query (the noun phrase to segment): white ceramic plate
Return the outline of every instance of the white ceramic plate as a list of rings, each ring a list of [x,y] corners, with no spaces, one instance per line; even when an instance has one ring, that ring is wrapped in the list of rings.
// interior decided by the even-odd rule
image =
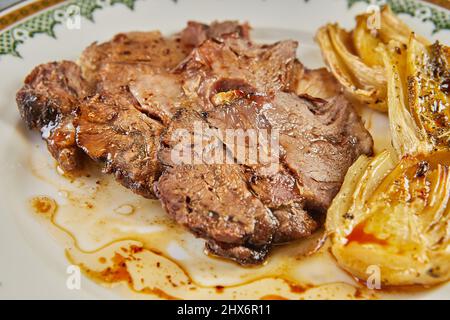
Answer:
[[[288,1],[262,0],[243,1],[239,0],[177,0],[75,0],[71,1],[27,1],[0,13],[0,207],[0,298],[162,298],[171,296],[185,298],[344,298],[365,297],[450,298],[450,286],[446,285],[426,291],[391,293],[369,292],[357,288],[358,284],[348,275],[340,270],[325,249],[312,257],[300,258],[305,247],[314,243],[298,243],[275,251],[265,266],[250,269],[202,255],[202,242],[168,221],[157,202],[142,199],[93,170],[91,176],[72,181],[59,174],[54,162],[36,132],[28,132],[20,119],[15,102],[15,93],[20,87],[24,78],[37,64],[62,59],[76,60],[81,51],[93,41],[106,41],[118,32],[159,29],[165,34],[170,34],[183,28],[188,19],[209,22],[214,20],[235,19],[249,22],[253,28],[252,35],[255,40],[267,42],[290,38],[299,41],[298,57],[309,68],[323,67],[319,49],[313,39],[316,29],[325,23],[335,21],[348,28],[353,26],[355,14],[366,11],[369,1],[341,0],[292,0]],[[162,254],[149,250],[137,254],[146,271],[139,271],[139,263],[127,262],[128,271],[132,274],[134,291],[122,284],[107,288],[91,280],[102,276],[93,272],[90,277],[81,277],[79,290],[76,270],[70,267],[73,262],[83,262],[93,270],[103,271],[105,262],[100,257],[108,259],[116,249],[129,245],[127,239],[135,240],[137,245],[144,243]],[[450,11],[414,0],[393,0],[388,1],[406,22],[419,33],[448,45],[450,41]],[[375,139],[376,152],[389,146],[387,118],[379,113],[368,112],[363,116]],[[37,196],[47,196],[57,201],[58,209],[53,220],[34,214],[29,200]],[[80,24],[75,20],[68,24],[64,17],[73,5],[81,9]],[[134,212],[128,215],[122,214],[131,208]]]

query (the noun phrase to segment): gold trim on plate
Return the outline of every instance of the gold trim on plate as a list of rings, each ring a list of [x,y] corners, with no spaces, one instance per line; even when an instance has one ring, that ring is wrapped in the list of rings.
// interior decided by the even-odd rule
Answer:
[[[450,10],[450,0],[423,0],[425,1],[436,5],[444,8]]]
[[[39,0],[30,3],[24,6],[10,12],[3,16],[0,16],[0,31],[23,19],[28,17],[38,12],[46,9],[57,4],[67,1],[68,0]],[[450,0],[422,0],[423,2],[427,2],[444,8],[450,11]]]
[[[63,2],[67,0],[42,0],[38,1],[32,2],[10,12],[0,17],[0,31],[23,19],[28,17],[36,13]]]

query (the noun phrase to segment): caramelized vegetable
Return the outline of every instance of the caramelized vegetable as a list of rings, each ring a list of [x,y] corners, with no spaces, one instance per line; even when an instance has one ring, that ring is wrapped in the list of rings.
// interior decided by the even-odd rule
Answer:
[[[356,25],[354,30],[350,32],[343,30],[336,24],[329,24],[319,29],[316,39],[321,49],[324,60],[334,75],[342,85],[347,96],[357,103],[382,111],[387,112],[387,83],[381,49],[391,41],[396,41],[400,46],[404,46],[408,43],[411,32],[408,26],[392,13],[389,6],[385,6],[380,12],[379,24],[371,20],[374,16],[370,13],[363,14],[356,17]],[[425,38],[417,37],[418,41],[424,45],[428,43]],[[374,24],[373,28],[369,28],[370,20]]]
[[[356,101],[382,111],[388,111],[393,146],[396,154],[385,151],[373,158],[363,156],[349,169],[342,187],[328,211],[326,227],[331,239],[332,252],[342,267],[361,279],[368,279],[370,267],[377,265],[381,270],[381,282],[386,285],[429,285],[447,281],[450,277],[450,101],[449,96],[450,74],[450,49],[438,43],[430,45],[427,40],[415,34],[385,6],[380,15],[379,28],[371,29],[367,21],[372,18],[370,14],[358,15],[356,27],[351,33],[341,29],[336,25],[327,25],[319,30],[317,38],[326,62],[349,96]]]
[[[450,101],[448,87],[450,80],[450,72],[449,65],[450,53],[449,48],[442,45],[437,42],[431,46],[427,46],[422,43],[412,34],[407,47],[393,41],[383,50],[383,59],[386,66],[386,71],[388,78],[388,101],[391,131],[393,138],[393,145],[400,158],[406,154],[426,153],[436,149],[450,149]]]
[[[426,132],[427,138],[434,146],[448,148],[450,147],[450,93],[449,89],[450,81],[450,48],[442,45],[437,42],[430,46],[425,46],[414,38],[413,36],[409,44],[407,62],[408,100],[411,113],[413,114],[418,127]]]
[[[385,111],[386,107],[385,96],[386,98],[386,81],[383,67],[376,65],[372,67],[364,63],[364,61],[351,50],[351,34],[341,28],[336,24],[329,24],[319,29],[316,38],[321,48],[324,59],[333,74],[341,84],[347,97],[353,101],[370,107],[378,110]]]
[[[360,15],[356,17],[356,25],[352,33],[353,43],[357,54],[361,59],[366,64],[371,67],[378,66],[383,66],[382,56],[377,52],[377,48],[380,43],[380,40],[377,36],[376,29],[375,31],[369,30],[367,23],[368,19],[368,15]]]
[[[450,277],[450,184],[449,105],[447,84],[449,80],[448,48],[436,43],[430,46],[420,41],[412,34],[407,44],[392,40],[380,49],[387,76],[387,98],[392,139],[396,155],[386,151],[373,158],[362,157],[349,169],[343,185],[328,212],[326,227],[331,236],[332,252],[342,267],[361,279],[367,279],[369,267],[375,265],[380,268],[381,282],[386,285],[429,285],[447,281]]]
[[[434,284],[448,280],[450,276],[450,240],[449,236],[450,196],[450,153],[446,150],[427,155],[406,156],[398,163],[388,152],[384,152],[372,159],[363,156],[350,168],[343,186],[329,210],[326,225],[332,241],[332,252],[342,267],[361,279],[367,279],[369,267],[375,265],[380,268],[381,282],[385,285],[397,285]]]

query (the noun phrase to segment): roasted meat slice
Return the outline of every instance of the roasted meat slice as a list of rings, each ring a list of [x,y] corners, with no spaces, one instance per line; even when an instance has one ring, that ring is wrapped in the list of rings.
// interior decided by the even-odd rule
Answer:
[[[258,46],[232,36],[224,36],[220,39],[206,40],[183,61],[175,71],[183,80],[183,90],[191,110],[177,113],[162,138],[159,158],[167,169],[156,184],[157,194],[170,215],[187,227],[195,234],[207,239],[207,248],[210,252],[244,263],[256,263],[264,259],[272,244],[286,242],[310,236],[323,222],[325,212],[339,188],[348,168],[360,154],[370,154],[372,150],[372,140],[356,113],[343,97],[339,96],[340,88],[325,69],[307,70],[295,59],[296,43],[287,41],[268,46]],[[215,188],[209,188],[207,194],[195,189],[196,203],[203,203],[184,209],[179,204],[187,200],[182,196],[193,184],[205,187],[203,179],[210,176],[225,183],[222,166],[239,173],[239,177],[245,181],[246,189],[267,209],[275,223],[264,243],[256,244],[231,238],[227,241],[214,235],[212,229],[197,233],[195,225],[185,216],[194,217],[199,212],[209,212],[205,207],[221,205],[218,217],[226,216],[230,203],[240,203],[237,199],[228,203],[221,202],[222,196],[218,196]],[[279,134],[280,152],[275,172],[271,162],[250,162],[249,155],[242,157],[235,152],[237,142],[249,149],[252,139],[229,140],[220,134],[229,130],[253,130]],[[198,159],[197,165],[191,163],[187,165],[173,159],[183,149],[194,155],[191,159]],[[232,158],[234,162],[220,165],[213,161],[217,153],[222,153],[223,158]],[[202,123],[213,132],[207,133],[194,129],[194,123]],[[283,90],[302,90],[305,94],[301,96]],[[331,101],[312,97],[307,94],[316,94]],[[184,140],[186,134],[193,139]],[[211,198],[219,202],[213,204]],[[322,88],[325,82],[328,88]],[[187,202],[192,200],[189,194]]]
[[[249,28],[247,24],[241,25],[234,21],[226,21],[222,22],[214,22],[209,25],[203,24],[196,22],[189,22],[186,28],[181,31],[180,33],[170,37],[164,37],[159,31],[143,32],[136,32],[120,33],[116,35],[109,41],[100,44],[94,43],[85,49],[80,58],[83,74],[90,81],[96,83],[108,78],[108,74],[103,74],[103,72],[108,73],[106,69],[108,64],[129,64],[133,65],[142,64],[152,67],[153,70],[161,69],[166,70],[174,67],[191,52],[191,50],[203,42],[208,39],[220,39],[222,35],[229,34],[233,34],[240,38],[248,39],[249,35]],[[124,76],[119,73],[114,75],[120,79]]]
[[[207,132],[208,128],[200,114],[193,110],[181,109],[176,114],[170,125],[161,136],[161,146],[159,157],[165,167],[165,171],[155,185],[155,192],[170,216],[193,232],[197,236],[202,237],[208,240],[208,248],[218,254],[214,248],[221,251],[220,255],[228,257],[244,264],[261,262],[264,258],[278,223],[274,216],[252,192],[248,187],[246,178],[241,166],[236,164],[209,163],[213,152],[220,153],[226,152],[224,146],[213,133]],[[180,150],[187,152],[181,160],[177,157]],[[194,148],[189,148],[194,141],[198,143]],[[243,255],[232,254],[242,252]]]
[[[82,68],[83,74],[90,82],[98,84],[102,87],[108,87],[111,85],[122,85],[131,80],[141,73],[156,72],[160,70],[166,70],[174,67],[189,54],[190,50],[181,44],[179,37],[165,37],[158,31],[150,32],[137,32],[121,33],[114,36],[112,40],[100,44],[94,43],[85,49],[80,58],[80,64]],[[124,67],[125,73],[117,72],[120,67]]]
[[[210,98],[218,92],[226,91],[222,86],[227,86],[228,91],[232,89],[248,91],[268,92],[282,90],[294,90],[297,84],[299,71],[302,67],[296,58],[297,41],[283,41],[270,45],[258,45],[232,34],[218,39],[207,40],[197,47],[191,53],[174,71],[181,74],[184,80],[183,88],[187,96],[198,96],[202,103],[202,108],[213,109],[215,104]],[[246,89],[241,86],[241,82],[245,83]]]
[[[147,198],[154,198],[153,189],[153,183],[159,175],[160,171],[156,153],[160,134],[162,127],[160,123],[150,118],[138,110],[138,103],[125,86],[121,90],[114,92],[101,92],[87,98],[81,103],[77,120],[76,135],[78,146],[93,159],[104,163],[104,171],[115,175],[116,179],[126,187]]]
[[[82,77],[80,67],[73,62],[67,61],[49,63],[37,66],[26,78],[24,86],[18,91],[16,98],[17,104],[22,118],[30,129],[36,129],[41,131],[42,137],[47,143],[48,148],[53,157],[57,160],[61,168],[67,172],[73,172],[81,168],[82,164],[82,153],[77,146],[75,140],[75,128],[73,124],[73,120],[80,101],[90,90],[86,82]]]
[[[258,46],[240,37],[238,33],[233,33],[222,37],[206,40],[197,48],[172,72],[142,72],[130,82],[130,89],[138,100],[143,111],[167,124],[178,108],[183,107],[193,108],[199,111],[213,109],[215,101],[211,101],[211,97],[219,92],[235,89],[243,91],[254,91],[287,90],[295,87],[301,66],[295,58],[296,43],[292,41],[286,41],[266,46]]]
[[[158,32],[133,32],[116,35],[111,41],[89,46],[82,54],[79,68],[75,63],[66,61],[39,66],[27,78],[17,97],[20,112],[29,127],[40,130],[51,152],[65,171],[78,170],[83,153],[104,165],[104,171],[112,174],[126,187],[147,198],[158,197],[169,215],[196,235],[205,239],[208,252],[246,264],[261,263],[273,245],[307,237],[321,226],[325,212],[340,186],[347,169],[360,154],[371,154],[372,140],[355,111],[340,94],[341,88],[325,69],[306,70],[296,58],[297,42],[283,41],[268,45],[253,44],[248,37],[249,26],[233,22],[216,22],[209,25],[191,22],[181,33],[165,38]],[[270,147],[275,143],[276,149],[269,150],[248,137],[230,140],[223,132],[253,130],[258,136],[268,134]],[[251,155],[237,152],[239,146],[256,151]]]
[[[157,193],[164,207],[170,216],[193,232],[197,236],[208,239],[209,243],[226,244],[229,248],[234,247],[246,248],[255,253],[250,256],[264,258],[264,254],[255,254],[260,251],[266,251],[267,244],[272,243],[272,237],[278,223],[274,216],[248,188],[246,182],[238,165],[214,164],[212,165],[180,165],[169,168],[164,172],[157,184]],[[251,261],[249,257],[229,256],[242,263],[256,263],[261,261]]]
[[[294,175],[287,170],[281,162],[277,171],[267,170],[267,166],[253,165],[245,168],[247,183],[252,192],[261,200],[266,207],[272,211],[278,222],[278,226],[273,236],[272,243],[282,243],[300,239],[310,236],[315,231],[319,228],[323,220],[323,216],[314,212],[308,212],[305,208],[305,198],[300,189],[297,181]]]
[[[270,245],[261,246],[257,247],[246,246],[242,246],[214,241],[209,240],[205,244],[206,252],[215,256],[216,256],[232,260],[242,265],[255,265],[263,263],[269,253]]]
[[[172,115],[171,113],[181,98],[181,86],[177,76],[170,74],[170,70],[186,57],[191,50],[182,44],[179,37],[163,37],[160,32],[134,32],[118,34],[110,41],[100,44],[95,43],[89,46],[83,53],[80,59],[83,73],[97,89],[106,92],[114,91],[123,86],[129,86],[131,92],[139,102],[139,107],[141,111],[154,118],[167,123]]]
[[[180,33],[180,37],[181,41],[185,46],[193,48],[198,46],[208,39],[218,39],[225,35],[231,34],[235,34],[239,37],[246,39],[249,39],[249,34],[250,28],[248,24],[240,24],[236,21],[213,22],[209,25],[193,21],[189,21],[186,28]]]
[[[196,46],[208,39],[213,38],[219,39],[223,34],[234,34],[238,37],[248,37],[248,26],[231,21],[213,22],[210,26],[194,22],[189,22],[187,27],[180,33],[170,37],[163,37],[160,32],[134,32],[117,34],[111,41],[100,44],[95,43],[89,46],[83,53],[80,60],[84,76],[100,90],[110,91],[125,85],[129,86],[131,92],[139,102],[139,110],[167,125],[176,110],[190,101],[191,97],[186,96],[183,87],[183,78],[171,72],[192,50]]]
[[[259,94],[246,96],[230,102],[207,113],[207,120],[213,126],[223,130],[228,129],[251,128],[260,130],[270,128],[278,131],[281,156],[281,165],[295,176],[301,196],[305,199],[307,208],[324,213],[338,190],[348,169],[360,154],[371,154],[373,142],[371,136],[364,127],[359,117],[343,96],[338,96],[329,102],[321,99],[304,96],[300,97],[292,93],[279,92],[275,94],[263,97]]]
[[[246,264],[259,263],[264,259],[272,244],[291,241],[309,236],[322,224],[325,212],[341,183],[349,166],[362,153],[371,154],[372,141],[353,109],[339,97],[329,103],[323,100],[309,97],[299,97],[294,94],[279,92],[273,95],[250,94],[217,106],[214,111],[199,113],[193,110],[179,110],[169,126],[161,137],[160,150],[158,156],[166,170],[155,185],[156,193],[169,215],[196,235],[207,240],[206,248],[212,253]],[[281,147],[279,165],[274,172],[264,163],[250,163],[236,157],[234,150],[236,140],[229,140],[222,134],[230,129],[278,130]],[[211,161],[215,155],[222,153],[222,162]],[[245,139],[240,141],[249,147],[249,141]],[[226,162],[226,153],[234,162]],[[316,143],[323,143],[317,151]]]
[[[281,163],[277,171],[272,172],[263,164],[252,164],[235,162],[227,163],[216,163],[210,160],[216,153],[227,153],[236,161],[232,147],[219,131],[204,122],[209,119],[210,113],[200,114],[193,110],[181,109],[176,115],[162,136],[159,157],[166,169],[159,180],[155,185],[156,193],[169,215],[192,231],[196,235],[207,239],[206,247],[211,253],[232,259],[242,264],[253,264],[262,262],[273,243],[282,243],[309,236],[319,227],[323,219],[323,212],[304,209],[309,197],[302,194],[303,189],[299,185],[298,179]],[[239,227],[252,231],[255,220],[261,229],[256,229],[258,233],[264,231],[265,237],[260,234],[251,236],[251,231],[246,232],[229,226],[221,228],[219,232],[216,227],[221,220],[230,223],[230,214],[233,218],[232,222],[239,221]],[[226,126],[223,118],[217,117],[218,110],[211,119],[223,132],[227,129],[245,128],[245,125],[233,122]],[[254,214],[255,210],[265,212],[267,216],[263,219],[247,220]],[[178,157],[181,151],[187,152],[190,157]],[[233,118],[246,121],[249,117]],[[255,121],[249,129],[256,128]],[[255,109],[255,104],[248,107]],[[254,241],[255,237],[262,241]],[[241,212],[243,217],[238,218]]]

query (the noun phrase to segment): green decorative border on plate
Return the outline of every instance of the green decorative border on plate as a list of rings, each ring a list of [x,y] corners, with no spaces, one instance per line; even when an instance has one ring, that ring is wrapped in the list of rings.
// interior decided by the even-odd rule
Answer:
[[[56,5],[52,9],[46,10],[2,32],[0,28],[0,55],[12,55],[20,58],[20,54],[17,50],[18,45],[23,43],[36,34],[43,33],[55,38],[54,29],[55,25],[65,22],[68,17],[69,12],[75,12],[70,8],[77,7],[79,11],[79,15],[93,22],[93,12],[98,9],[117,4],[123,4],[133,11],[136,0],[72,0],[60,5]],[[425,22],[429,21],[433,23],[434,27],[433,33],[445,29],[450,30],[450,11],[444,9],[440,9],[421,3],[416,0],[347,0],[349,8],[357,2],[363,2],[369,4],[389,4],[395,13],[404,13],[420,19]],[[13,12],[16,16],[11,19],[20,19],[22,15],[33,14],[25,9],[17,14]],[[42,5],[53,4],[50,0],[44,1]],[[171,0],[176,4],[178,0]],[[52,0],[56,3],[60,1]],[[37,8],[35,12],[40,11]]]
[[[54,29],[55,25],[60,24],[66,21],[68,17],[75,12],[79,12],[79,15],[93,22],[93,12],[98,9],[117,4],[123,4],[133,11],[136,0],[72,0],[36,15],[24,21],[5,31],[0,33],[0,55],[11,55],[20,57],[20,54],[17,50],[17,46],[23,43],[36,34],[44,33],[55,38]],[[74,7],[78,11],[73,11]]]
[[[397,14],[401,13],[409,15],[420,19],[424,22],[430,22],[434,25],[433,34],[441,30],[450,30],[450,11],[443,9],[433,7],[426,4],[421,3],[415,0],[347,0],[349,7],[358,2],[363,2],[369,4],[374,4],[378,5],[389,4],[393,12]]]

